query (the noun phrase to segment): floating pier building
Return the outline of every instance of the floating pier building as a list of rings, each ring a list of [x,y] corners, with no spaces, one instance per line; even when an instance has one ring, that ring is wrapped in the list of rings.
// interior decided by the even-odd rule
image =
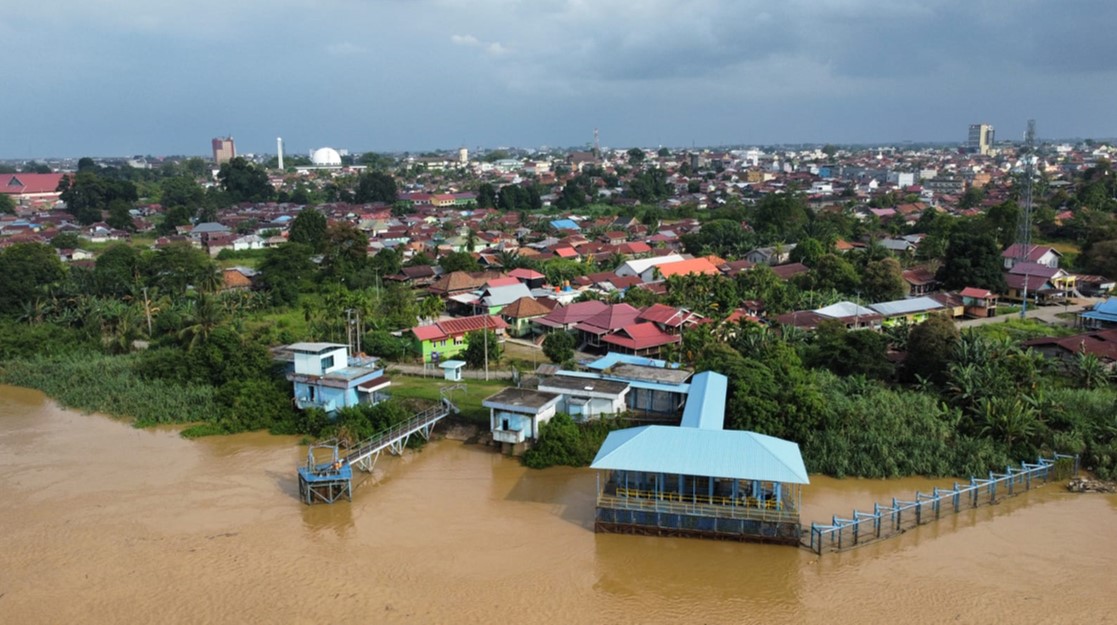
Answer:
[[[603,532],[702,537],[799,545],[801,532],[799,513],[802,486],[810,483],[797,443],[752,432],[723,429],[728,378],[715,372],[702,372],[692,379],[680,427],[652,425],[610,432],[590,467],[599,470],[594,530]]]

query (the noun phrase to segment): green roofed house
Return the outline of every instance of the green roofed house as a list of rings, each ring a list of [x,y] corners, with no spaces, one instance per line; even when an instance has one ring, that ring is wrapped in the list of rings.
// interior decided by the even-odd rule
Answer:
[[[798,545],[801,531],[799,512],[802,486],[810,483],[797,443],[752,432],[723,429],[728,380],[725,376],[711,371],[694,375],[680,427],[652,425],[610,432],[590,467],[598,470],[598,492],[595,516],[595,531],[604,532],[705,537]]]

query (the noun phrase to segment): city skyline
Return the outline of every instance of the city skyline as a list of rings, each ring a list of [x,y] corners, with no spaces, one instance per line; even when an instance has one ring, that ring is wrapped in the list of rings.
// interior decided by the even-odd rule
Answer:
[[[419,151],[441,148],[576,146],[590,143],[594,127],[601,129],[601,144],[611,147],[818,143],[966,142],[969,124],[986,121],[997,129],[997,139],[1019,140],[1029,117],[1040,120],[1040,137],[1112,137],[1117,129],[1107,105],[1117,94],[1117,44],[1104,32],[1117,7],[1093,0],[1063,6],[1036,3],[948,2],[932,7],[873,0],[817,3],[699,2],[680,7],[677,3],[565,2],[546,6],[502,0],[353,3],[341,0],[315,7],[312,13],[292,2],[174,2],[165,6],[128,0],[112,11],[69,0],[11,6],[0,20],[0,51],[19,65],[53,68],[22,75],[12,96],[0,101],[0,115],[9,121],[0,142],[0,159],[142,154],[207,154],[211,137],[234,135],[239,153],[272,153],[279,135],[291,155],[327,145],[357,151]]]

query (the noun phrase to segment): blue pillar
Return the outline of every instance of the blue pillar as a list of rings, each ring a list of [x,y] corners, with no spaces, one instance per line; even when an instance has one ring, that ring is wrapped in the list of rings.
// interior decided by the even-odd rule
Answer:
[[[775,482],[773,492],[776,503],[777,509],[782,509],[781,487],[781,483]]]

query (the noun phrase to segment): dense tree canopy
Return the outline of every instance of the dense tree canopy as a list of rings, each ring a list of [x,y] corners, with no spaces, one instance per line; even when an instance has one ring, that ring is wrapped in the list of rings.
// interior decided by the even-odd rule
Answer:
[[[264,202],[273,198],[275,193],[265,170],[255,166],[242,157],[236,157],[222,164],[218,174],[218,178],[224,191],[232,202]]]
[[[305,207],[297,214],[291,225],[288,240],[294,243],[305,245],[315,252],[322,252],[326,243],[328,225],[326,217],[317,209],[310,207]]]
[[[36,298],[46,296],[48,288],[62,280],[65,270],[55,250],[49,246],[36,243],[18,243],[0,251],[0,314],[12,314],[20,311],[23,306],[32,303]]]
[[[398,198],[398,191],[396,181],[392,176],[381,171],[371,170],[363,174],[359,177],[355,193],[355,202],[362,203],[380,202],[388,204],[394,203]]]
[[[935,277],[948,289],[961,289],[969,286],[989,289],[998,292],[1004,292],[1005,285],[1002,267],[1001,250],[992,235],[976,233],[968,230],[959,230],[951,235],[946,252],[945,261]]]

